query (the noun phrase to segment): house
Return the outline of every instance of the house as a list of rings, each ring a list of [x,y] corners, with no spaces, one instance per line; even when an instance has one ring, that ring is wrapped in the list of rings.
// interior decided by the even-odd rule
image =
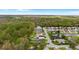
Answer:
[[[44,39],[44,36],[41,36],[37,37],[37,40],[41,40]]]
[[[59,35],[57,34],[54,35],[53,34],[51,38],[56,39],[62,39],[62,35],[60,33]]]
[[[79,50],[79,46],[78,44],[75,48]]]
[[[43,31],[42,27],[38,26],[35,28],[35,30],[37,34],[41,34]]]
[[[58,31],[59,30],[58,27],[47,27],[47,30],[50,31]]]
[[[64,36],[79,36],[79,34],[64,34]]]
[[[41,40],[46,38],[45,37],[42,33],[40,35],[39,33],[36,37],[37,40]]]
[[[35,30],[36,32],[36,40],[39,41],[45,38],[42,27],[38,26],[37,26]]]

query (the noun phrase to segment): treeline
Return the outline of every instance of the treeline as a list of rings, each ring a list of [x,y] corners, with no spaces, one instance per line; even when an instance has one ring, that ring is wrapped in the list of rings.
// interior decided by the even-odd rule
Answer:
[[[37,17],[32,16],[34,17],[32,17],[28,16],[30,17],[26,17],[20,16],[22,17],[16,17],[18,18],[14,17],[13,18],[11,17],[9,18],[13,20],[13,22],[15,20],[16,22],[17,20],[21,21],[30,21],[34,22],[37,27],[38,25],[44,27],[48,27],[51,26],[49,27],[54,26],[59,26],[63,27],[70,26],[79,26],[79,16],[56,16],[46,17],[48,16],[44,17],[45,16],[41,17],[43,16]],[[15,19],[16,19],[17,19],[16,21]]]

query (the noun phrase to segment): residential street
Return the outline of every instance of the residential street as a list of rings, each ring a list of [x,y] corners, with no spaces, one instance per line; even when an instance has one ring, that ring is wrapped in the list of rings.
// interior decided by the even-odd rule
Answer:
[[[48,43],[44,49],[45,50],[49,50],[49,47],[55,47],[57,46],[53,44],[47,32],[47,29],[45,28],[43,28],[45,34],[47,39],[47,43]]]
[[[45,28],[43,28],[45,35],[47,39],[47,43],[48,43],[44,49],[45,50],[49,50],[49,48],[55,48],[64,47],[68,50],[71,50],[71,48],[67,48],[70,46],[68,45],[59,45],[59,46],[52,43],[52,41],[49,36],[47,32],[47,29]]]

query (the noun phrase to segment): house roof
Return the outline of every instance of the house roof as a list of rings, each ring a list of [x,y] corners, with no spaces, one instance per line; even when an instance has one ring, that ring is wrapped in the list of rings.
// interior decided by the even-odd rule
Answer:
[[[36,29],[42,29],[41,26],[37,26]]]

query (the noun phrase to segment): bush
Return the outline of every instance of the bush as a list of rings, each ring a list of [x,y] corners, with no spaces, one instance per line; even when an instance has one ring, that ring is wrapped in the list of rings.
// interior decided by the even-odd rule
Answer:
[[[57,41],[53,41],[51,42],[57,45],[59,45],[59,42]]]
[[[54,48],[50,48],[49,46],[49,50],[54,50]]]
[[[57,49],[63,50],[67,50],[66,49],[65,47],[61,47]]]

